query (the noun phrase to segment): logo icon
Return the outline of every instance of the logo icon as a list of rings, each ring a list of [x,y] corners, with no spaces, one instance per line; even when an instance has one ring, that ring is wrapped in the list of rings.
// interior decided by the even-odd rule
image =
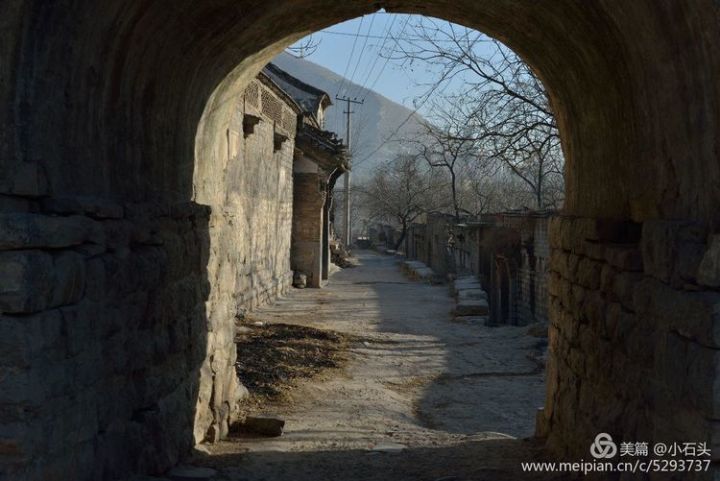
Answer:
[[[590,452],[592,456],[598,459],[605,459],[614,457],[617,453],[617,445],[613,441],[611,436],[607,433],[598,433],[590,447]]]

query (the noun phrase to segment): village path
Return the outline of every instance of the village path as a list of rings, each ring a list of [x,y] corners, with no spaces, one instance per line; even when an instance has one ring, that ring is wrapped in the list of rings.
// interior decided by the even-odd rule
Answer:
[[[292,401],[268,406],[266,412],[276,414],[286,419],[285,435],[277,438],[231,439],[210,447],[211,455],[201,461],[219,470],[217,479],[257,481],[378,480],[502,480],[519,479],[520,462],[533,460],[539,453],[538,442],[521,439],[532,435],[536,409],[542,405],[544,393],[543,370],[537,359],[545,349],[545,339],[529,336],[525,327],[489,327],[453,322],[451,314],[454,304],[447,286],[434,286],[406,279],[399,270],[397,259],[367,251],[358,253],[359,266],[334,273],[327,288],[294,290],[286,297],[252,314],[254,319],[269,323],[289,323],[337,331],[352,336],[348,363],[343,369],[300,384],[292,395]]]

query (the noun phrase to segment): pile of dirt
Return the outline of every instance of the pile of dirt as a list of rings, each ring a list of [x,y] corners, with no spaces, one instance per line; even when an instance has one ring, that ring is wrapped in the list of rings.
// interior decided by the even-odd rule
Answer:
[[[240,327],[236,339],[237,355],[236,369],[239,380],[250,391],[251,397],[247,403],[253,404],[286,396],[296,380],[312,378],[325,370],[341,367],[346,360],[346,349],[348,341],[345,336],[335,332],[288,324],[275,324],[249,325],[245,324]]]

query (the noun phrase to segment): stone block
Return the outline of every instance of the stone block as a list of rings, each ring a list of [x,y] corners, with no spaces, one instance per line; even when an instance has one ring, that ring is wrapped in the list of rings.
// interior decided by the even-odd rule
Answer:
[[[9,313],[29,313],[43,310],[51,303],[53,286],[53,259],[50,254],[40,251],[18,251],[0,252],[0,299],[0,312]]]
[[[0,315],[0,366],[27,367],[38,359],[45,359],[51,362],[64,358],[66,353],[62,317],[59,310],[51,310],[35,314],[19,316],[5,315]]]
[[[489,316],[455,316],[452,321],[466,324],[483,325],[488,325],[489,320]]]
[[[418,268],[414,269],[411,276],[413,279],[417,279],[425,281],[431,281],[434,276],[434,272],[431,268],[427,267]]]
[[[610,244],[605,246],[604,252],[604,256],[607,263],[621,271],[640,272],[643,270],[643,261],[641,251],[636,247],[632,246],[614,245]]]
[[[597,289],[600,285],[600,273],[602,265],[599,263],[588,258],[583,258],[578,262],[577,273],[577,283],[589,289]]]
[[[54,255],[53,271],[53,282],[52,297],[50,301],[50,307],[54,307],[77,303],[82,297],[85,290],[86,266],[84,257],[74,252],[68,251]]]
[[[481,284],[479,280],[475,276],[459,277],[453,281],[453,286],[452,291],[453,295],[459,296],[459,292],[466,290],[481,290]]]
[[[99,244],[104,243],[104,234],[100,225],[91,219],[83,216],[57,217],[30,213],[5,213],[0,215],[0,249],[55,248],[60,248],[79,245],[88,242]]]
[[[484,316],[489,315],[489,308],[487,300],[481,299],[483,300],[464,300],[457,303],[455,310],[455,315],[459,317],[462,316]]]
[[[633,303],[633,297],[636,284],[642,280],[644,276],[642,274],[629,272],[623,272],[614,277],[612,285],[612,293],[622,304],[627,309],[634,310]]]
[[[468,289],[463,289],[458,291],[458,300],[468,300],[477,299],[475,300],[487,299],[487,293],[483,289],[477,288],[472,288]]]
[[[75,214],[84,215],[88,215],[94,218],[102,219],[111,218],[122,218],[124,214],[123,206],[114,202],[104,199],[88,196],[76,196],[74,197],[51,197],[43,199],[41,204],[44,211],[62,215],[71,215]]]
[[[556,249],[561,247],[561,232],[562,228],[563,218],[559,216],[554,216],[556,217],[551,217],[548,221],[548,243],[552,249]]]
[[[600,276],[600,290],[607,294],[612,294],[613,283],[617,272],[611,265],[607,264],[603,264],[601,269]]]
[[[33,197],[39,197],[47,194],[48,186],[47,179],[41,166],[35,162],[18,162],[9,170],[9,174],[4,180],[0,182],[0,192],[13,195]]]
[[[285,424],[286,421],[276,416],[266,415],[256,415],[254,416],[247,416],[242,425],[242,429],[247,432],[258,434],[265,436],[277,437],[282,435]]]
[[[703,256],[698,269],[697,279],[698,283],[704,286],[716,288],[720,287],[720,234],[716,234],[711,236],[706,250]]]
[[[640,318],[647,320],[647,328],[652,330],[675,331],[687,338],[715,348],[720,348],[720,293],[710,291],[702,292],[691,292],[674,289],[652,278],[646,276],[639,282],[635,283],[633,295],[633,307]]]
[[[674,221],[654,220],[644,222],[641,247],[644,271],[648,274],[675,287],[679,287],[685,282],[695,282],[699,267],[706,251],[705,246],[706,229],[701,224],[690,221]]]

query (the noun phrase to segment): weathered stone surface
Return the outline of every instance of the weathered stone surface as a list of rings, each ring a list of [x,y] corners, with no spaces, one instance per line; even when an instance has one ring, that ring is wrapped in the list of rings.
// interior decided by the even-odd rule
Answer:
[[[697,279],[699,284],[706,286],[715,288],[720,287],[720,235],[713,235],[709,241],[707,249],[704,254],[698,269]]]
[[[466,277],[459,277],[453,281],[452,290],[453,295],[460,297],[460,291],[476,292],[483,289],[480,282],[475,276],[470,276]],[[466,294],[466,296],[473,296],[470,294]],[[472,298],[470,297],[466,297],[467,299]]]
[[[639,272],[643,270],[643,261],[641,251],[635,246],[613,245],[604,246],[604,257],[608,264],[622,271]]]
[[[489,308],[487,300],[483,299],[477,300],[468,300],[458,301],[455,310],[455,315],[459,317],[464,316],[485,316],[489,314]]]
[[[245,431],[265,436],[276,437],[282,435],[285,424],[285,420],[275,416],[267,415],[255,415],[246,417],[241,427]]]
[[[27,213],[6,213],[0,215],[0,249],[49,248],[59,248],[78,245],[88,242],[100,244],[104,243],[104,235],[99,225],[87,217],[79,216],[61,217]]]
[[[4,280],[0,284],[0,312],[11,313],[19,313],[36,312],[44,309],[50,304],[53,286],[53,259],[50,254],[40,251],[9,251],[0,253],[0,279]]]
[[[54,256],[53,269],[53,282],[52,297],[48,305],[52,307],[76,303],[81,299],[85,291],[86,273],[86,267],[84,257],[77,253],[68,251],[60,253]]]
[[[208,480],[217,475],[218,474],[217,470],[211,468],[187,465],[180,465],[170,470],[167,475],[171,480],[178,481],[203,480]]]
[[[645,272],[676,287],[680,287],[684,281],[695,282],[697,273],[705,251],[705,239],[706,231],[703,225],[697,222],[652,220],[644,223],[641,247],[644,267]]]
[[[0,178],[0,192],[6,194],[10,194],[22,196],[37,197],[46,195],[48,187],[47,183],[47,179],[41,166],[36,162],[18,162],[14,166],[10,173]]]
[[[600,285],[600,272],[603,265],[588,258],[583,258],[578,262],[577,275],[577,282],[584,287],[591,289],[598,289]]]
[[[51,310],[36,314],[21,316],[0,315],[0,366],[29,367],[32,362],[42,358],[54,362],[66,356],[66,347],[63,328],[62,317],[59,310]],[[82,341],[87,342],[89,337]]]
[[[468,324],[484,325],[488,325],[489,321],[489,316],[476,316],[471,315],[467,316],[456,316],[452,319],[457,322]]]
[[[487,293],[483,289],[477,288],[471,288],[469,289],[463,289],[458,291],[458,300],[473,299],[478,300],[483,299],[487,299]]]
[[[123,206],[105,199],[94,197],[80,196],[74,197],[51,197],[43,199],[41,204],[44,211],[57,214],[66,215],[71,215],[75,214],[86,215],[99,219],[112,218],[122,218],[124,214]]]

